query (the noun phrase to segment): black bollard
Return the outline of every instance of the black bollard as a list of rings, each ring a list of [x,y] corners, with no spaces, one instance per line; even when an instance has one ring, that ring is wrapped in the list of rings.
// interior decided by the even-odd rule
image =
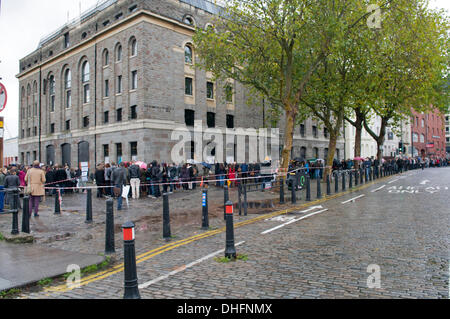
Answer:
[[[23,198],[23,202],[22,225],[22,232],[30,234],[30,226],[29,219],[30,221],[29,204],[29,196],[25,195]]]
[[[224,189],[224,219],[226,222],[226,203],[228,202],[229,198],[229,194],[228,185],[225,184]],[[227,181],[224,182],[227,183]],[[245,190],[245,185],[244,188]]]
[[[105,254],[107,255],[116,253],[115,252],[114,229],[114,203],[113,199],[108,199],[106,202],[106,221],[105,250]]]
[[[293,181],[292,179],[291,190],[291,204],[293,204],[293,205],[297,203],[296,191],[297,187],[297,181],[295,178]]]
[[[18,219],[18,207],[19,195],[19,191],[16,189],[9,194],[12,194],[12,198],[11,209],[13,217],[12,224],[12,230],[11,234],[13,235],[17,235],[19,234]]]
[[[335,193],[338,193],[339,191],[339,172],[335,172]]]
[[[346,191],[346,175],[345,177],[346,172],[343,172],[342,177],[342,191]]]
[[[353,187],[353,173],[351,170],[349,173],[349,189],[352,189]]]
[[[239,183],[238,188],[238,195],[239,211],[239,216],[242,216],[242,183]]]
[[[128,222],[123,225],[124,247],[124,299],[141,299],[139,291],[137,273],[136,265],[135,246],[135,226],[133,222]]]
[[[360,184],[363,185],[364,183],[363,177],[364,173],[364,169],[362,167],[360,170]]]
[[[237,255],[235,245],[234,234],[233,213],[233,203],[230,201],[228,201],[225,206],[226,206],[226,242],[225,257],[228,258],[232,259],[236,259]]]
[[[87,189],[87,193],[86,209],[86,219],[85,223],[90,224],[93,222],[92,217],[92,189]]]
[[[169,197],[167,193],[164,193],[163,196],[163,237],[164,239],[168,239],[171,238],[170,216],[169,205]]]
[[[209,229],[209,225],[208,206],[208,190],[204,189],[202,193],[202,228],[203,230],[207,230]]]
[[[311,201],[311,182],[310,177],[308,174],[306,177],[306,201],[309,202]]]
[[[245,183],[244,188],[244,216],[248,216],[248,205],[247,190],[247,186]]]
[[[284,189],[284,185],[285,181],[284,178],[281,178],[280,181],[281,185],[280,186],[280,203],[281,205],[285,204],[285,198]]]
[[[373,181],[373,170],[371,166],[369,169],[369,175],[370,181]]]
[[[319,176],[317,179],[317,199],[321,199],[322,198],[321,185],[321,180]]]
[[[61,213],[60,203],[59,199],[61,195],[60,194],[60,190],[58,189],[56,193],[55,199],[54,212],[55,215],[60,215]]]
[[[355,175],[355,186],[358,186],[358,169],[355,169],[354,173]]]
[[[326,179],[327,187],[327,196],[330,196],[331,194],[331,189],[330,178],[330,174],[328,174]]]

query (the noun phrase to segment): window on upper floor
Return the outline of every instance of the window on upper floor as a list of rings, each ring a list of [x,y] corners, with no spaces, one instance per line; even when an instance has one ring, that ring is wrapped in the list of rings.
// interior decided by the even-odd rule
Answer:
[[[214,98],[214,83],[212,82],[207,82],[207,99],[214,100],[215,96]]]
[[[90,68],[89,63],[90,62],[86,61],[82,64],[82,83],[86,83],[90,81]]]
[[[215,128],[216,124],[215,123],[215,118],[216,114],[212,112],[207,112],[207,124],[208,128]]]
[[[137,119],[137,106],[135,105],[133,106],[131,106],[130,109],[130,119],[133,120]]]
[[[70,69],[66,69],[64,75],[64,83],[65,89],[70,89],[71,87],[71,73]]]
[[[235,125],[234,124],[234,116],[232,115],[227,115],[226,118],[226,124],[227,128],[232,129],[234,129]]]
[[[226,102],[228,103],[232,103],[233,101],[233,89],[232,85],[228,83],[225,88],[225,94]]]
[[[186,77],[185,80],[185,95],[192,96],[193,96],[193,79],[189,77]]]
[[[119,44],[116,49],[116,62],[118,62],[122,61],[122,46]]]
[[[131,76],[131,88],[132,90],[136,90],[138,85],[138,80],[137,71],[135,70],[136,71],[132,71]]]
[[[64,48],[68,48],[70,45],[70,38],[69,33],[65,33],[64,36]]]
[[[188,64],[193,64],[193,51],[191,46],[190,45],[186,45],[185,48],[185,63]]]
[[[186,126],[190,126],[193,127],[195,123],[195,111],[191,110],[185,110],[185,122]]]
[[[135,57],[133,56],[137,56],[138,47],[137,42],[137,41],[134,37],[131,41],[130,46],[130,56]]]

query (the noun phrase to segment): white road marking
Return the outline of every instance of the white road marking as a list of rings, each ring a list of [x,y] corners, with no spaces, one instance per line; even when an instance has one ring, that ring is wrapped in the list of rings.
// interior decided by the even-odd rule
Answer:
[[[420,185],[425,185],[430,182],[429,180],[425,180],[421,182]]]
[[[364,195],[360,195],[360,196],[353,198],[344,202],[341,203],[344,204],[355,201],[355,200],[366,196]]]
[[[324,212],[329,210],[327,209],[325,209],[320,211],[306,215],[300,218],[292,220],[286,223],[273,228],[265,231],[260,234],[264,235],[279,229],[291,224],[299,221],[310,217]]]
[[[224,253],[225,249],[222,249],[195,261],[185,266],[183,266],[176,270],[143,284],[139,285],[139,289],[144,289],[156,283],[166,279],[183,271],[203,262],[220,254],[220,253]],[[235,245],[236,247],[241,245],[245,243],[245,241],[244,241]]]
[[[386,185],[385,185],[381,186],[381,187],[376,189],[372,191],[372,193],[376,192],[386,187]]]
[[[391,181],[387,184],[390,184],[398,181],[400,179],[396,179],[396,180]]]

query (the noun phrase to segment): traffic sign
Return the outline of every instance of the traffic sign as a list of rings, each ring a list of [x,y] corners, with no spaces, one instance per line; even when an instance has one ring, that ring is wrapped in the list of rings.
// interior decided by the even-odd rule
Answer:
[[[7,101],[7,92],[5,87],[1,82],[0,84],[0,112],[2,112],[5,108]]]

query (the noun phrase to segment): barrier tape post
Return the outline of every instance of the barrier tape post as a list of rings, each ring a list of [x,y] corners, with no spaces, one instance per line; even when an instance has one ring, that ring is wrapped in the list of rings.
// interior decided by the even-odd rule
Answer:
[[[321,180],[319,176],[317,179],[317,199],[321,199],[322,198],[321,185]]]
[[[18,207],[19,195],[19,191],[18,189],[14,189],[12,192],[12,203],[11,208],[13,217],[12,222],[12,230],[11,234],[13,235],[17,235],[19,234],[18,219]]]
[[[105,246],[105,254],[107,255],[114,254],[115,252],[114,230],[114,202],[111,198],[106,201],[106,225]]]
[[[247,186],[245,183],[244,188],[244,216],[248,216],[248,199],[247,190]]]
[[[349,189],[352,189],[353,187],[353,173],[351,170],[349,173]]]
[[[202,218],[202,228],[203,230],[207,230],[209,229],[209,225],[208,206],[208,190],[206,189],[204,189],[202,195],[202,211],[203,209]]]
[[[60,190],[58,189],[56,193],[55,199],[54,212],[55,215],[60,215],[61,213],[59,197],[60,197]]]
[[[136,265],[135,244],[135,225],[131,222],[127,222],[121,227],[123,228],[124,244],[124,299],[141,299],[139,291],[137,273]]]
[[[237,255],[235,245],[234,234],[233,213],[233,204],[231,201],[227,201],[226,205],[226,242],[225,257],[228,258],[232,259],[236,259]]]
[[[336,171],[335,174],[335,193],[337,194],[339,191],[339,172]]]
[[[169,195],[166,193],[164,193],[163,196],[163,237],[164,239],[168,239],[171,238],[170,218],[169,203]]]
[[[309,175],[307,175],[306,180],[306,201],[309,202],[311,201],[311,180]]]
[[[238,195],[239,211],[239,216],[242,216],[242,183],[239,183],[238,188]]]
[[[285,204],[285,196],[284,191],[285,191],[284,187],[285,179],[282,177],[280,180],[281,185],[280,186],[280,203],[281,205]]]
[[[358,186],[358,169],[355,169],[355,173],[354,171],[355,177],[355,186]]]
[[[297,203],[296,192],[298,186],[298,182],[296,177],[293,181],[292,179],[291,190],[291,202],[293,205]]]
[[[29,196],[25,195],[23,198],[23,204],[22,223],[22,232],[25,233],[30,234],[30,226],[29,219],[30,221],[29,204]]]
[[[364,172],[363,168],[360,168],[360,184],[363,185],[364,183],[363,177],[364,173]]]
[[[92,189],[87,189],[86,202],[86,219],[85,223],[90,224],[93,222],[92,215]]]
[[[342,175],[342,191],[345,192],[346,190],[346,178],[345,174],[347,173],[343,172]]]
[[[226,222],[226,203],[228,202],[229,198],[228,186],[225,180],[224,191],[224,219]],[[245,185],[244,188],[245,190]]]

